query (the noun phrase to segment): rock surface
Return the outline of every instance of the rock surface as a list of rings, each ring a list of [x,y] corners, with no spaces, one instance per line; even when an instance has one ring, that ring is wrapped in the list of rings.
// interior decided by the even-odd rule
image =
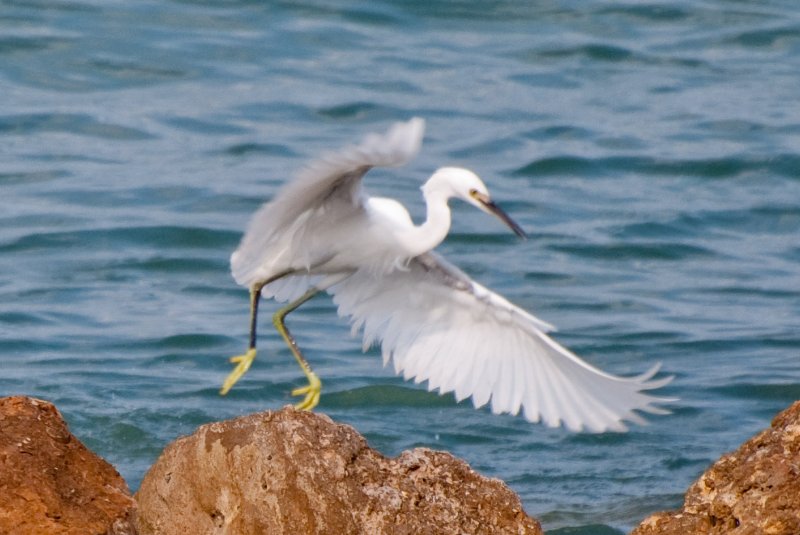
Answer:
[[[674,535],[713,534],[748,535],[753,534],[800,535],[800,401],[796,403],[775,417],[771,427],[746,442],[737,451],[724,455],[687,490],[683,509],[679,511],[659,513],[648,518],[633,531],[631,535]]]
[[[201,426],[192,436],[180,438],[167,447],[146,475],[137,494],[140,534],[291,534],[306,533],[433,534],[490,533],[541,534],[539,523],[525,514],[518,497],[501,481],[482,477],[450,454],[423,449],[410,450],[391,460],[368,447],[364,438],[349,426],[337,424],[325,416],[288,408]]]
[[[113,467],[90,451],[71,433],[55,406],[48,402],[27,397],[0,397],[0,533],[11,535],[85,535],[89,534],[128,535],[135,534],[132,518],[135,505],[125,482]]]

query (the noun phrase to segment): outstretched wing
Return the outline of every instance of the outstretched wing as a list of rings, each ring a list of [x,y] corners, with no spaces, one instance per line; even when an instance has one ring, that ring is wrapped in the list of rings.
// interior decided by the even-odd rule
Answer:
[[[367,135],[361,144],[327,154],[301,171],[293,180],[286,184],[270,202],[266,203],[255,213],[239,246],[231,257],[232,274],[237,283],[248,286],[277,274],[281,267],[281,260],[302,253],[300,234],[314,228],[315,219],[325,217],[326,207],[335,203],[338,215],[345,217],[344,211],[364,211],[361,180],[370,168],[381,166],[391,167],[403,165],[413,158],[419,150],[424,132],[424,119],[414,118],[407,122],[394,124],[384,135],[376,134]],[[298,286],[297,281],[286,283]]]
[[[667,412],[653,405],[668,400],[643,393],[668,383],[672,378],[652,380],[659,366],[638,377],[624,378],[606,373],[586,363],[544,333],[550,326],[477,283],[436,253],[430,252],[414,259],[407,270],[397,270],[379,277],[360,271],[329,290],[341,316],[351,316],[354,333],[363,328],[365,349],[376,341],[382,344],[384,364],[392,360],[396,372],[416,382],[428,381],[429,390],[439,389],[441,393],[454,391],[457,401],[471,396],[476,408],[491,402],[492,412],[517,414],[521,409],[527,420],[554,426],[564,424],[568,429],[599,432],[610,430],[625,431],[623,421],[644,422],[635,410],[657,413]]]

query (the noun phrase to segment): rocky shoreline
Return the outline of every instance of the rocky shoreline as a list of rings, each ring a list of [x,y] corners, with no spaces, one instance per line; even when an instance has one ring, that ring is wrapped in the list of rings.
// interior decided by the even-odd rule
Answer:
[[[83,535],[87,534],[128,535],[298,533],[440,534],[482,533],[541,534],[539,522],[526,514],[518,497],[500,480],[483,477],[449,453],[418,448],[389,459],[368,446],[365,439],[351,427],[333,422],[328,416],[286,408],[203,425],[193,434],[170,443],[145,476],[135,497],[114,467],[90,451],[70,432],[54,404],[33,398],[19,396],[0,398],[0,533],[12,535]],[[800,401],[776,416],[771,426],[713,464],[687,491],[683,510],[653,514],[636,528],[631,535],[754,534],[796,535],[800,533]]]

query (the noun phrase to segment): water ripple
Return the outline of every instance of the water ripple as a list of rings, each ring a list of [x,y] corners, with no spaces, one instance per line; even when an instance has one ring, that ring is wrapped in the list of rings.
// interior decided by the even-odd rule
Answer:
[[[223,153],[232,156],[249,156],[253,155],[260,156],[270,156],[291,157],[298,156],[293,150],[285,145],[270,143],[256,143],[251,142],[232,145],[223,150]]]
[[[234,232],[194,227],[157,226],[153,227],[132,227],[70,231],[66,232],[43,232],[21,236],[9,243],[0,246],[0,252],[16,252],[31,251],[52,248],[65,248],[88,243],[97,245],[104,243],[118,245],[122,244],[173,248],[177,246],[184,248],[217,249],[230,248],[231,244],[238,240],[239,234]]]
[[[660,242],[651,244],[645,243],[628,243],[622,244],[588,244],[550,245],[551,249],[577,256],[587,258],[612,260],[616,261],[633,259],[648,260],[660,260],[677,261],[700,257],[711,257],[717,254],[709,248],[681,243]]]
[[[771,48],[778,47],[787,47],[793,44],[800,44],[800,27],[796,26],[780,26],[748,31],[739,33],[734,36],[725,39],[724,43],[749,47],[757,47],[755,48],[767,47]]]
[[[724,178],[738,176],[745,173],[762,172],[792,178],[800,178],[800,154],[781,154],[768,157],[732,157],[691,160],[660,160],[656,158],[619,156],[596,158],[591,158],[576,156],[559,156],[539,159],[512,171],[515,176],[543,176],[569,174],[580,175],[604,175],[619,172],[633,172],[645,175],[697,176],[711,178]]]
[[[40,182],[49,182],[69,176],[69,172],[62,170],[43,170],[41,171],[9,172],[0,172],[0,184],[7,185],[18,185],[16,184],[28,185]]]
[[[0,115],[0,135],[28,135],[41,132],[64,132],[73,134],[106,139],[125,140],[138,140],[151,139],[155,137],[145,131],[120,125],[102,122],[87,114],[59,113],[36,113],[28,114]]]

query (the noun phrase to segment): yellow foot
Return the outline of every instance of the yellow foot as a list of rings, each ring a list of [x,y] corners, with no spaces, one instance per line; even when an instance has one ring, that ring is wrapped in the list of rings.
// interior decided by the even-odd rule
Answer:
[[[307,373],[309,383],[307,386],[294,389],[291,393],[294,396],[298,396],[305,395],[304,399],[295,405],[296,408],[302,410],[311,410],[318,405],[320,397],[322,383],[318,377],[312,372]]]
[[[249,369],[256,355],[256,349],[251,347],[245,354],[237,356],[231,357],[230,362],[237,365],[225,380],[219,394],[224,396],[234,385]]]

